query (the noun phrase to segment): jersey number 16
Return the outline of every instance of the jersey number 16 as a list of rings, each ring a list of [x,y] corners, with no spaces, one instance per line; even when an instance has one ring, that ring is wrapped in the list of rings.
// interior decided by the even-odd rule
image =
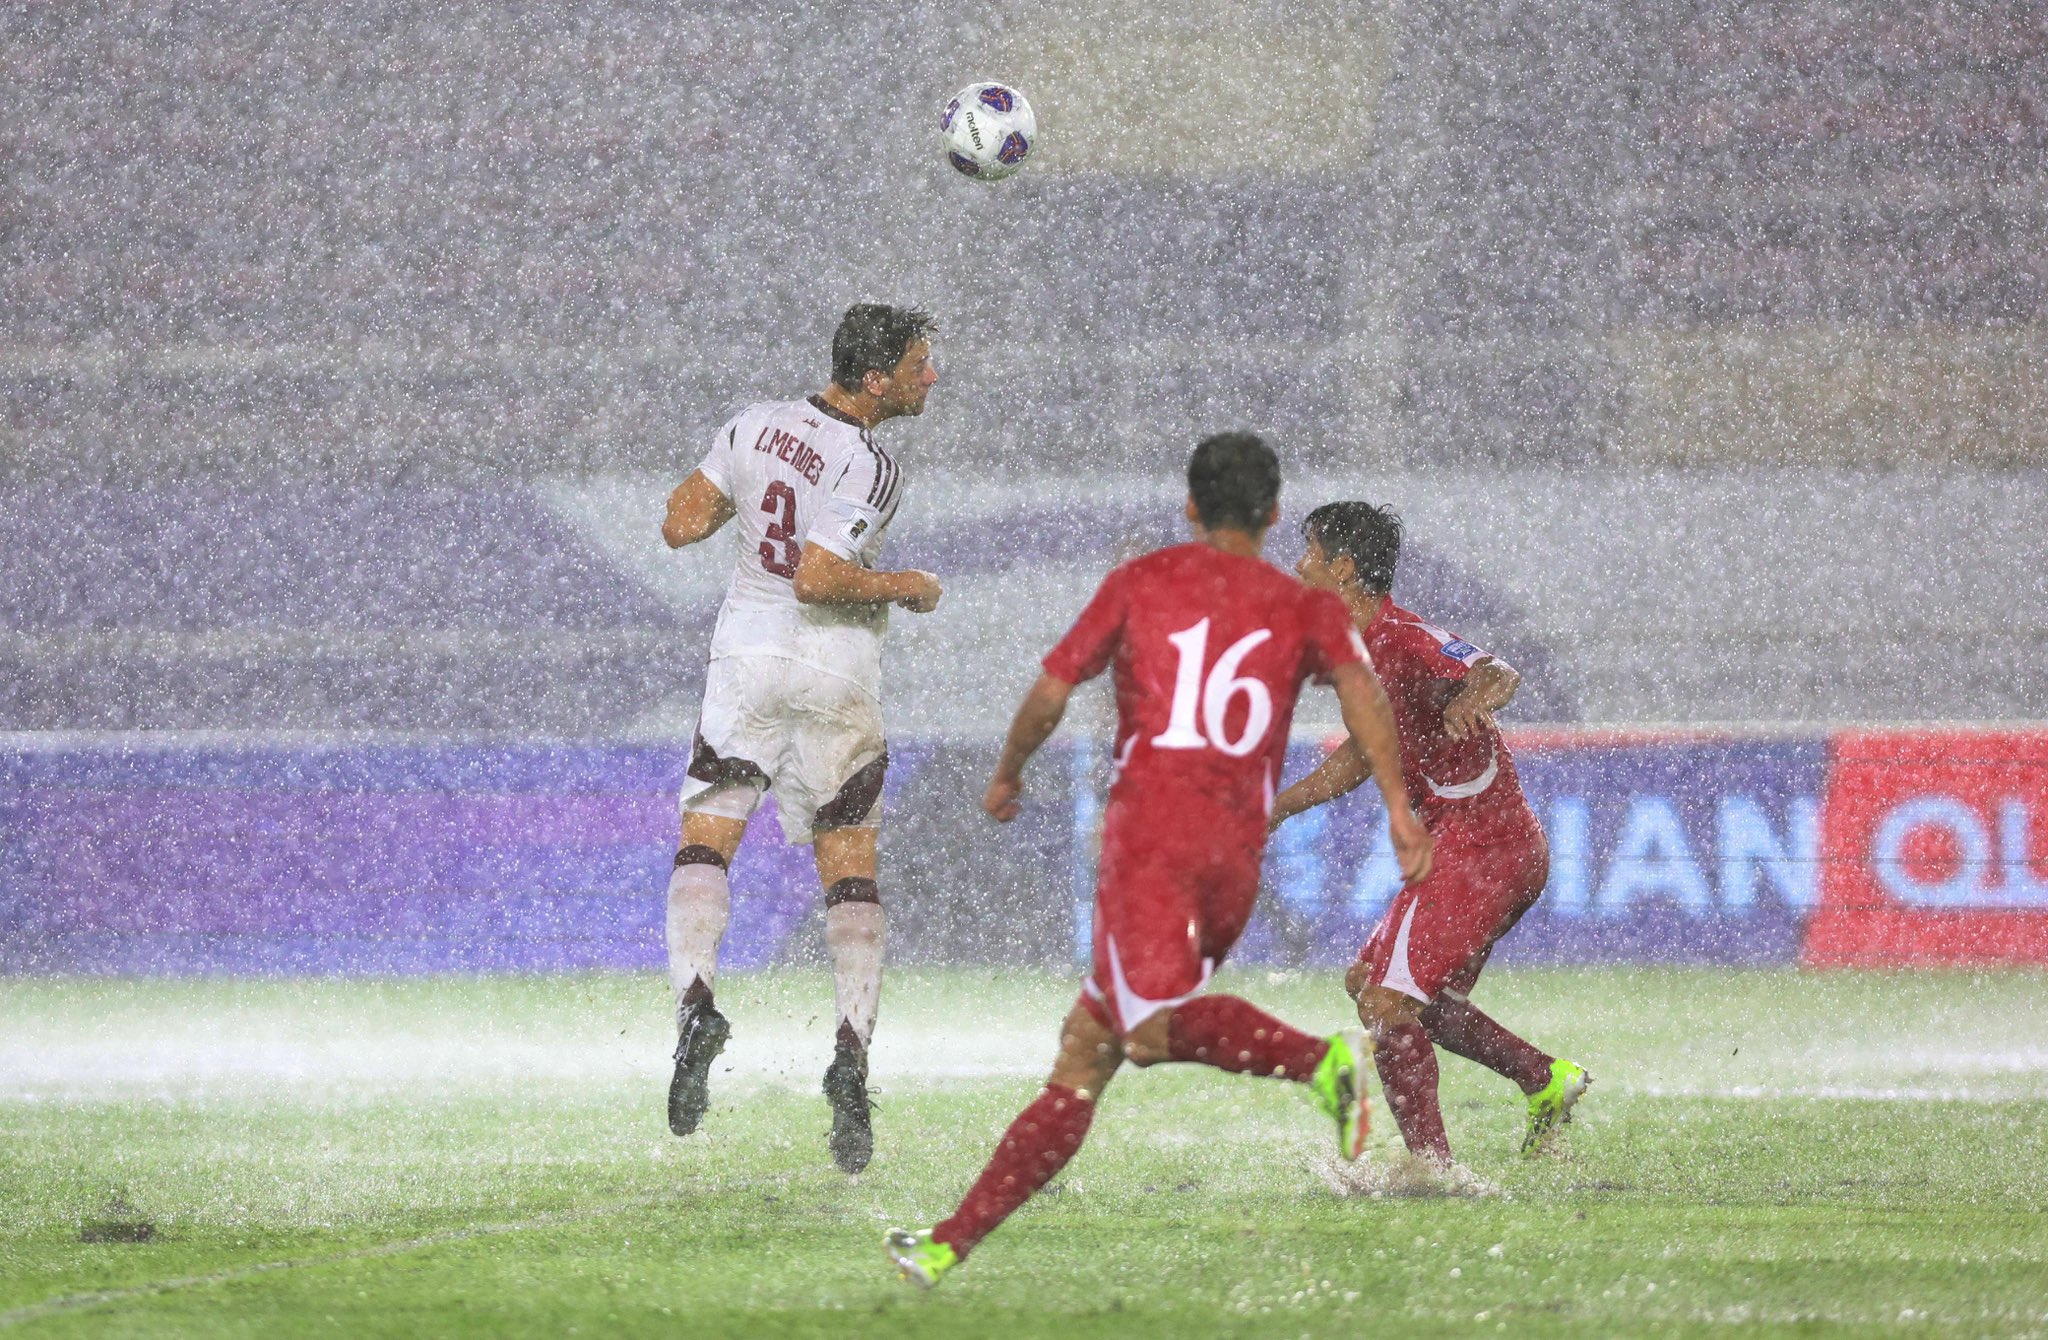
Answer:
[[[1267,684],[1257,678],[1236,676],[1238,669],[1249,654],[1272,637],[1271,630],[1260,628],[1242,637],[1222,653],[1204,677],[1203,672],[1211,621],[1207,618],[1168,637],[1179,656],[1167,730],[1152,739],[1153,747],[1167,749],[1200,749],[1212,746],[1232,757],[1244,757],[1258,748],[1272,723],[1272,700]],[[1226,734],[1226,720],[1232,700],[1241,695],[1246,698],[1248,710],[1240,732],[1234,740]]]

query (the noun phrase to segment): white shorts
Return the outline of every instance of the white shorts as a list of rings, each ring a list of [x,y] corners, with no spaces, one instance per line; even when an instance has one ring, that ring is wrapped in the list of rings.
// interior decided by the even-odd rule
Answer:
[[[782,657],[734,655],[710,661],[691,765],[678,802],[682,811],[744,820],[750,817],[767,789],[772,787],[783,832],[791,843],[810,843],[814,830],[873,826],[879,821],[881,792],[887,757],[879,702],[851,681]]]

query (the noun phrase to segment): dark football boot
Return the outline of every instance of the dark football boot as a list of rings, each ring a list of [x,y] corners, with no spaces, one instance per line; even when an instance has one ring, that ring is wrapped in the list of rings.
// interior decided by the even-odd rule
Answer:
[[[868,1165],[873,1153],[872,1111],[874,1106],[867,1089],[868,1064],[866,1050],[848,1028],[842,1027],[835,1049],[835,1058],[824,1074],[823,1090],[833,1112],[833,1125],[829,1140],[829,1147],[836,1166],[846,1173],[859,1173]]]
[[[679,1040],[674,1054],[675,1068],[668,1093],[668,1120],[671,1131],[679,1137],[695,1132],[709,1105],[708,1075],[711,1064],[725,1046],[731,1031],[727,1020],[709,1000],[684,1006],[679,1015]]]

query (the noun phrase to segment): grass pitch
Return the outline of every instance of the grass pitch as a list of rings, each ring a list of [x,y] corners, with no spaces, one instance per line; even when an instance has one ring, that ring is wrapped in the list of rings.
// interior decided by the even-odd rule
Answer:
[[[819,1080],[830,1054],[830,983],[812,971],[731,977],[719,995],[735,1026],[703,1132],[678,1141],[665,1130],[666,985],[651,977],[246,982],[0,981],[0,1330],[25,1334],[646,1334],[724,1336],[1176,1336],[1767,1334],[2043,1335],[2048,1324],[2048,976],[1495,970],[1477,999],[1506,1023],[1588,1066],[1597,1081],[1560,1150],[1535,1162],[1516,1157],[1521,1105],[1510,1085],[1445,1057],[1445,1108],[1458,1156],[1501,1194],[1474,1199],[1337,1196],[1319,1170],[1327,1135],[1293,1086],[1174,1066],[1120,1076],[1070,1169],[929,1296],[896,1281],[878,1247],[886,1225],[924,1226],[949,1211],[1047,1065],[1074,980],[1029,973],[899,972],[889,980],[875,1058],[879,1150],[869,1173],[851,1180],[830,1168]],[[1335,976],[1241,973],[1220,983],[1317,1029],[1345,1021]],[[81,1242],[82,1227],[148,1224],[148,1241]],[[1390,1162],[1392,1124],[1379,1112],[1371,1168]]]

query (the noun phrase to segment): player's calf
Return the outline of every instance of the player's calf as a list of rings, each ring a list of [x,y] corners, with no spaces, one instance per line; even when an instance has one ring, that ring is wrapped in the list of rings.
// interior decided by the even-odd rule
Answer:
[[[824,1076],[823,1088],[834,1117],[828,1145],[836,1166],[849,1174],[863,1171],[873,1156],[872,1103],[867,1090],[868,1066],[867,1045],[873,1030],[878,1004],[885,937],[885,920],[876,883],[871,877],[849,876],[834,880],[826,889],[826,941],[833,968],[838,1023],[834,1060]]]
[[[1289,1080],[1308,1085],[1313,1104],[1336,1124],[1340,1156],[1353,1161],[1361,1155],[1370,1123],[1364,1069],[1372,1051],[1362,1035],[1341,1033],[1324,1039],[1305,1033],[1241,999],[1223,994],[1192,998],[1172,1011],[1166,1029],[1167,1059],[1205,1064],[1227,1071]]]
[[[715,970],[717,946],[726,926],[729,906],[725,853],[710,844],[687,842],[677,854],[669,888],[667,930],[671,978],[677,1001],[678,1042],[674,1054],[675,1067],[668,1093],[668,1118],[671,1131],[680,1137],[696,1130],[709,1104],[708,1069],[730,1037],[730,1025],[713,1003],[711,984]]]
[[[1478,1063],[1516,1084],[1526,1098],[1536,1095],[1551,1082],[1554,1058],[1499,1024],[1471,1003],[1468,998],[1446,986],[1418,1018],[1437,1047]]]
[[[966,1258],[983,1239],[1060,1172],[1079,1149],[1091,1125],[1095,1106],[1092,1096],[1053,1081],[1008,1126],[989,1161],[952,1216],[917,1238],[945,1247],[955,1261]]]
[[[1449,1165],[1452,1159],[1438,1098],[1438,1069],[1431,1037],[1419,1021],[1424,1005],[1411,996],[1384,986],[1347,978],[1347,986],[1355,998],[1358,1015],[1374,1045],[1374,1064],[1381,1081],[1383,1096],[1410,1153],[1439,1165]]]
[[[1166,1029],[1167,1059],[1209,1065],[1223,1070],[1306,1082],[1323,1062],[1331,1041],[1301,1031],[1240,998],[1220,994],[1200,996],[1174,1008]]]
[[[1433,1044],[1419,1023],[1411,1021],[1382,1028],[1375,1036],[1375,1065],[1381,1081],[1383,1096],[1411,1155],[1447,1167],[1453,1162],[1438,1095],[1439,1073]]]

